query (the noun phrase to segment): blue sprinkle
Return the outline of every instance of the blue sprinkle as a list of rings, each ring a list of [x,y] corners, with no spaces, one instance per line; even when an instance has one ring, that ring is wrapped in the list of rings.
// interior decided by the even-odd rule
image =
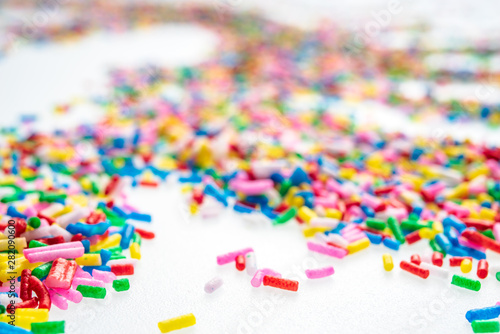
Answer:
[[[365,233],[370,241],[370,243],[375,244],[380,244],[382,241],[383,237],[380,235],[365,231]]]
[[[398,249],[399,251],[400,244],[398,241],[390,238],[384,238],[383,241],[383,243],[386,247],[397,251]]]

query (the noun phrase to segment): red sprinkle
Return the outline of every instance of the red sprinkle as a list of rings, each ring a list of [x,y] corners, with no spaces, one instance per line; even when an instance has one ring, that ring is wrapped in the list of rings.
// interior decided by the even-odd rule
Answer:
[[[488,275],[489,264],[488,264],[487,260],[483,259],[478,262],[477,272],[477,276],[481,279],[485,279]]]
[[[439,252],[435,251],[432,255],[432,261],[433,265],[441,267],[443,264],[443,254]]]
[[[111,265],[111,272],[113,272],[116,276],[133,275],[134,273],[134,266],[130,264],[114,264],[116,265]]]
[[[425,279],[429,276],[430,273],[429,270],[425,269],[422,268],[417,265],[405,261],[401,261],[400,264],[400,268],[404,270],[422,278]]]
[[[408,244],[412,244],[420,240],[421,240],[421,238],[418,230],[417,230],[413,232],[408,234],[405,238]]]
[[[472,242],[478,245],[489,249],[495,252],[500,253],[500,243],[488,237],[483,235],[479,232],[466,229],[462,232],[462,236]]]
[[[155,237],[155,233],[153,232],[144,230],[139,228],[135,228],[135,232],[137,232],[142,238],[147,239],[154,239]]]
[[[451,257],[449,260],[450,266],[452,267],[456,267],[460,266],[463,260],[468,259],[472,261],[472,257]]]
[[[263,285],[266,286],[271,286],[273,287],[291,291],[297,291],[298,289],[298,281],[291,280],[265,275],[263,279]]]
[[[244,255],[241,254],[237,256],[235,262],[236,260],[236,269],[240,271],[246,270],[245,269],[246,266],[245,259]]]
[[[418,265],[420,265],[421,261],[421,259],[419,255],[417,254],[413,254],[410,259],[411,263]]]

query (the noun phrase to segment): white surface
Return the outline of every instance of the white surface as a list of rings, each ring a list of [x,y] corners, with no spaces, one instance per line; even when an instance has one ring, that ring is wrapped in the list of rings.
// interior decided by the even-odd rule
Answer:
[[[197,325],[181,333],[410,333],[418,332],[441,333],[472,333],[471,329],[464,312],[472,308],[492,305],[499,300],[495,293],[499,283],[491,275],[478,293],[455,287],[436,278],[420,279],[398,269],[399,261],[429,249],[425,241],[411,247],[403,246],[399,252],[390,251],[383,246],[375,246],[340,261],[308,252],[303,236],[296,224],[272,227],[262,222],[252,223],[245,221],[228,210],[221,219],[205,220],[189,217],[173,179],[158,190],[138,189],[131,192],[130,201],[144,212],[153,214],[152,227],[158,236],[154,241],[143,241],[142,258],[131,281],[131,291],[119,293],[109,289],[105,300],[86,299],[80,304],[71,304],[67,311],[51,310],[51,320],[67,320],[67,333],[159,333],[156,322],[187,313],[195,313]],[[0,124],[4,125],[20,112],[42,113],[45,124],[59,122],[60,127],[67,123],[65,117],[56,117],[50,112],[52,104],[104,89],[104,66],[125,62],[161,60],[176,66],[180,61],[195,62],[214,50],[215,38],[198,38],[199,33],[185,27],[181,35],[178,28],[166,27],[119,36],[95,36],[69,46],[51,46],[37,50],[27,49],[0,60]],[[216,266],[216,255],[245,247],[254,247],[258,266],[274,268],[286,277],[300,280],[299,291],[295,293],[265,287],[253,288],[245,272],[238,272],[232,264]],[[390,117],[392,126],[417,132],[404,117],[387,111],[376,114],[368,107],[360,114],[383,123]],[[319,280],[306,280],[303,270],[327,264],[333,265],[336,272],[332,277]],[[208,296],[203,290],[204,284],[215,275],[221,276],[225,282],[222,288]],[[386,252],[393,254],[396,269],[388,274],[383,269],[381,255]],[[488,254],[489,263],[499,262],[498,255]],[[448,131],[445,125],[436,125],[439,131]],[[86,116],[82,111],[77,117]]]

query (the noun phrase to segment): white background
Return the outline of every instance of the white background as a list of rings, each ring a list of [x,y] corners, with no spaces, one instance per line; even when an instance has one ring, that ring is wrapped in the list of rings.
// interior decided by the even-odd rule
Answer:
[[[393,254],[395,263],[429,249],[425,241],[395,252],[378,245],[341,260],[309,253],[301,232],[295,223],[273,228],[264,222],[248,222],[229,211],[217,219],[202,220],[187,216],[176,180],[171,179],[159,189],[135,189],[130,192],[130,202],[153,216],[151,227],[158,234],[155,240],[143,242],[142,251],[143,258],[137,266],[128,292],[114,293],[110,288],[105,300],[85,299],[81,304],[71,304],[67,311],[51,310],[51,320],[66,320],[68,333],[158,333],[157,321],[193,312],[198,323],[182,333],[409,333],[426,331],[430,333],[472,333],[464,314],[468,309],[492,305],[498,301],[498,283],[492,275],[485,280],[479,293],[460,289],[436,278],[422,280],[396,268],[388,273],[383,270],[381,255],[386,252]],[[83,104],[67,116],[55,116],[52,112],[53,105],[104,91],[106,67],[123,65],[140,65],[146,62],[157,62],[171,66],[194,63],[214,54],[217,38],[211,33],[189,26],[163,26],[120,35],[97,34],[71,44],[24,48],[0,60],[0,125],[13,124],[20,113],[40,114],[41,128],[68,127],[76,122],[93,120],[100,113]],[[458,2],[454,1],[405,1],[402,13],[393,19],[395,24],[423,17],[439,27],[436,31],[475,36],[498,29],[497,3],[493,1]],[[315,20],[319,13],[341,18],[350,24],[369,18],[370,11],[386,9],[385,1],[360,1],[332,4],[323,1],[289,1],[257,2],[271,18],[290,24],[307,25]],[[259,267],[269,267],[299,281],[299,291],[295,293],[264,287],[256,289],[250,285],[250,277],[237,271],[232,264],[216,266],[216,255],[246,247],[254,247]],[[500,143],[497,131],[484,128],[477,124],[457,127],[438,120],[429,125],[413,125],[404,117],[392,111],[362,106],[359,113],[363,121],[376,121],[390,128],[401,128],[413,133],[432,135],[435,131]],[[321,280],[307,280],[303,270],[323,265],[334,265],[335,275]],[[204,283],[216,275],[221,276],[225,282],[222,288],[209,296],[203,291]],[[243,9],[251,5],[248,0],[232,0],[235,9]],[[498,255],[488,254],[489,263],[498,263]],[[468,276],[474,277],[475,268]]]

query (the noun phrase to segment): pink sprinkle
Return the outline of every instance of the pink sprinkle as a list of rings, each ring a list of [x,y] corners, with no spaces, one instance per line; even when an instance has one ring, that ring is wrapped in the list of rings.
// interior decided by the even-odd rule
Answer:
[[[316,279],[325,277],[330,276],[334,274],[334,268],[331,266],[327,266],[327,267],[315,269],[311,269],[305,270],[306,276],[310,279]]]
[[[77,241],[79,242],[74,242],[59,244],[51,246],[34,248],[30,249],[23,250],[25,258],[31,263],[42,262],[49,262],[57,259],[58,258],[72,259],[83,256],[84,252],[84,248],[81,242]]]
[[[114,273],[110,272],[102,271],[94,269],[93,268],[92,274],[93,278],[97,280],[101,281],[105,283],[111,283],[116,279],[116,275]]]
[[[459,243],[464,246],[467,247],[472,248],[478,250],[482,252],[485,252],[485,248],[481,246],[471,242],[467,239],[464,239],[466,238],[460,236],[459,239]]]
[[[104,289],[105,285],[103,281],[91,279],[81,278],[74,278],[72,283],[72,287],[76,289],[77,286],[80,285],[85,285],[97,287],[103,287]]]
[[[75,278],[83,278],[92,279],[92,276],[87,272],[80,268],[82,267],[78,266],[75,274]]]
[[[241,180],[234,180],[230,183],[230,187],[235,190],[244,194],[249,195],[258,195],[263,193],[268,190],[273,188],[273,181],[269,179],[262,179],[260,180],[249,181]]]
[[[51,289],[48,290],[50,296],[51,302],[51,303],[57,307],[62,310],[67,310],[68,308],[68,303],[66,299]]]
[[[8,293],[10,290],[10,285],[8,286],[1,286],[0,288],[0,292]],[[15,287],[15,292],[19,297],[20,293],[20,289],[19,287]]]
[[[364,238],[366,237],[366,234],[362,232],[358,232],[360,233],[350,233],[347,235],[345,235],[342,237],[351,243]]]
[[[272,270],[272,269],[265,268],[263,269],[259,269],[254,275],[251,281],[251,285],[254,287],[259,287],[262,283],[263,279],[265,275],[281,278],[281,274]]]
[[[326,255],[338,258],[342,258],[346,256],[347,254],[347,250],[331,246],[327,246],[311,242],[308,242],[307,245],[308,249],[314,252],[320,253]]]
[[[51,289],[54,293],[55,292],[68,300],[73,302],[76,303],[80,303],[83,298],[82,294],[78,291],[73,289],[66,289],[56,288],[52,288],[48,290],[50,291]]]
[[[217,256],[217,263],[218,265],[222,265],[233,262],[238,255],[245,255],[250,252],[254,252],[252,248],[246,248],[244,249]]]
[[[337,197],[339,196],[333,196],[329,198],[321,197],[316,197],[314,200],[314,205],[317,206],[321,206],[325,208],[336,208],[337,202]]]

